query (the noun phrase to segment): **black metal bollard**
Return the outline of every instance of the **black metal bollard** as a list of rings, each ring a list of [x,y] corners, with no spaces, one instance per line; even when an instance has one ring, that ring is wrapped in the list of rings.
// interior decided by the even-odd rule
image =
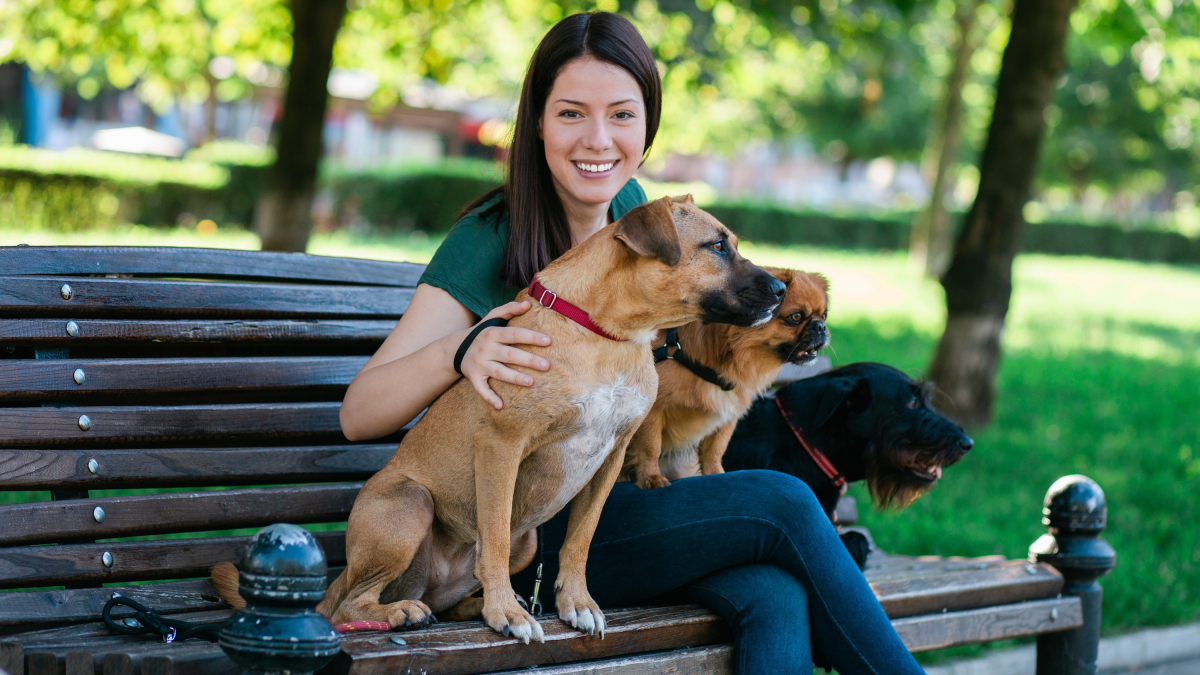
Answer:
[[[219,635],[219,645],[228,656],[249,673],[286,673],[304,675],[323,667],[339,653],[339,636],[329,621],[313,609],[325,596],[327,569],[325,555],[312,535],[303,528],[288,524],[275,524],[258,531],[245,551],[239,577],[239,592],[248,604],[224,624]]]
[[[1061,478],[1050,487],[1044,500],[1043,521],[1049,533],[1040,537],[1029,549],[1031,561],[1049,563],[1062,573],[1065,581],[1063,593],[1081,598],[1084,625],[1076,629],[1039,635],[1037,646],[1037,675],[1096,675],[1100,630],[1102,589],[1097,580],[1114,568],[1116,555],[1114,549],[1100,536],[1106,525],[1106,502],[1103,489],[1087,476],[1073,475]]]

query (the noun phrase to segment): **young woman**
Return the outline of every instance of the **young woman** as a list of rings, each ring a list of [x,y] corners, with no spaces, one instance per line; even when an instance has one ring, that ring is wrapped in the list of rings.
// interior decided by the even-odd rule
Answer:
[[[510,318],[529,310],[528,303],[510,302],[540,268],[646,200],[633,175],[654,140],[660,116],[661,83],[651,52],[631,23],[615,14],[595,13],[571,16],[554,26],[534,52],[522,91],[506,185],[479,199],[453,228],[427,268],[403,319],[350,385],[341,410],[341,427],[351,441],[383,436],[400,429],[458,379],[452,361],[460,345],[480,318]],[[713,608],[734,628],[737,673],[810,673],[810,635],[840,674],[923,672],[903,645],[809,488],[795,477],[768,471],[746,471],[679,480],[663,490],[643,491],[631,483],[617,483],[607,501],[588,556],[588,585],[593,598],[606,608],[635,605],[669,593]],[[462,358],[461,369],[481,397],[500,409],[503,401],[489,388],[489,378],[529,387],[534,380],[511,365],[544,372],[550,364],[518,346],[550,344],[547,335],[515,327],[490,327],[481,332]],[[557,578],[557,553],[565,536],[566,510],[543,527],[544,579]],[[533,589],[533,565],[514,579],[514,589],[527,596]],[[552,609],[554,591],[545,583],[541,600]]]

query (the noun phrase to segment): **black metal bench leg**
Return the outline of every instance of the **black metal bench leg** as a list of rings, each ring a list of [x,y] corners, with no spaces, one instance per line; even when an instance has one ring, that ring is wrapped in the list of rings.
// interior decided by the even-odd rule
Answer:
[[[1106,501],[1102,490],[1092,479],[1079,475],[1063,477],[1051,486],[1044,500],[1043,523],[1050,533],[1039,538],[1030,548],[1030,561],[1049,563],[1062,573],[1065,581],[1063,594],[1080,597],[1084,624],[1076,629],[1039,635],[1037,645],[1037,675],[1096,675],[1101,621],[1102,588],[1097,580],[1109,572],[1115,564],[1115,550],[1100,536],[1106,526]]]

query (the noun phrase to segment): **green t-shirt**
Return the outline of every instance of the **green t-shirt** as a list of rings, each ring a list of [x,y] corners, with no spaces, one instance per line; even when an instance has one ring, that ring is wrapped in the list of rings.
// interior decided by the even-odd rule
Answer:
[[[500,278],[500,271],[509,234],[509,221],[507,208],[501,208],[488,212],[504,198],[501,193],[460,219],[453,227],[435,253],[419,281],[444,290],[479,317],[483,317],[491,310],[514,299],[522,289],[509,286]],[[610,203],[610,217],[614,222],[630,210],[646,202],[646,195],[635,179],[630,179]]]

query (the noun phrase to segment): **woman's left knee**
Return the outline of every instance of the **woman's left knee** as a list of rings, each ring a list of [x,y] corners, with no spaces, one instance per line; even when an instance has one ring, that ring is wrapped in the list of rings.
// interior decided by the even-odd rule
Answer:
[[[803,517],[812,516],[825,518],[823,509],[812,490],[805,482],[789,474],[771,470],[746,470],[724,475],[736,478],[742,484],[738,487],[745,494],[754,496],[754,502],[768,514],[790,513]]]

